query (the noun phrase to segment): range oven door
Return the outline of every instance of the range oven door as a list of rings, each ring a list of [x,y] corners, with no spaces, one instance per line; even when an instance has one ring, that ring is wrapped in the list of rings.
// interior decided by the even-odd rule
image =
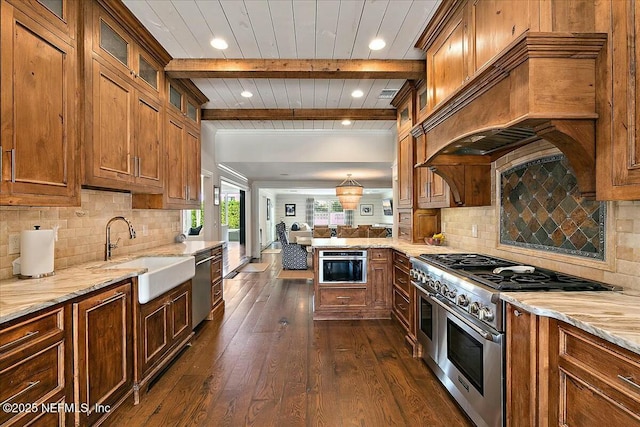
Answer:
[[[439,342],[438,365],[448,379],[445,385],[478,426],[501,426],[503,418],[503,386],[503,352],[504,334],[489,330],[460,313],[454,312],[447,301],[437,296],[436,301],[440,307],[438,323],[440,342]]]
[[[424,289],[414,282],[412,282],[417,291],[416,293],[417,299],[417,340],[423,346],[422,357],[426,362],[437,363],[438,345],[438,318],[439,306],[432,299],[429,293]]]

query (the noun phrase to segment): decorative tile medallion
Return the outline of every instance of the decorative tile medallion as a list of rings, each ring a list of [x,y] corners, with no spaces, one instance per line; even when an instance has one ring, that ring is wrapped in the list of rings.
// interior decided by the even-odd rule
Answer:
[[[605,231],[606,203],[586,200],[579,195],[576,178],[569,168],[566,158],[562,155],[555,155],[526,163],[507,170],[501,174],[500,242],[503,244],[567,254],[595,259],[604,259],[605,251]]]

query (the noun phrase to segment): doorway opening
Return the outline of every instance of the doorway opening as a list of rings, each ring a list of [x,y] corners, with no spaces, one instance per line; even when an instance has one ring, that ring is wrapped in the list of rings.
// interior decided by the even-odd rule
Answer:
[[[226,242],[230,257],[237,255],[240,259],[244,258],[246,251],[246,235],[245,212],[245,191],[238,187],[223,180],[221,181],[220,202],[220,212],[221,238]]]

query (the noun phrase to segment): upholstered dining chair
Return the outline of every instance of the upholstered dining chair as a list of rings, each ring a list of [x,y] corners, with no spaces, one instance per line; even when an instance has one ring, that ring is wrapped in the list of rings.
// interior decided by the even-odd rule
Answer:
[[[302,245],[289,243],[286,231],[286,226],[284,222],[276,223],[276,232],[282,247],[282,261],[284,270],[305,270],[308,268],[307,261],[307,252],[306,247],[302,246]]]

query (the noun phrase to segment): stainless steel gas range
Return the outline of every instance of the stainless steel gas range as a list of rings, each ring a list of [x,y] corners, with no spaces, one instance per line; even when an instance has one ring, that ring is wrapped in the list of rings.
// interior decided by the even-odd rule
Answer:
[[[499,295],[501,291],[612,291],[620,288],[536,267],[519,265],[507,260],[476,254],[425,254],[411,260],[411,281],[417,292],[417,337],[423,349],[423,358],[450,393],[478,426],[502,426],[504,421],[504,358],[505,328],[503,306]]]

